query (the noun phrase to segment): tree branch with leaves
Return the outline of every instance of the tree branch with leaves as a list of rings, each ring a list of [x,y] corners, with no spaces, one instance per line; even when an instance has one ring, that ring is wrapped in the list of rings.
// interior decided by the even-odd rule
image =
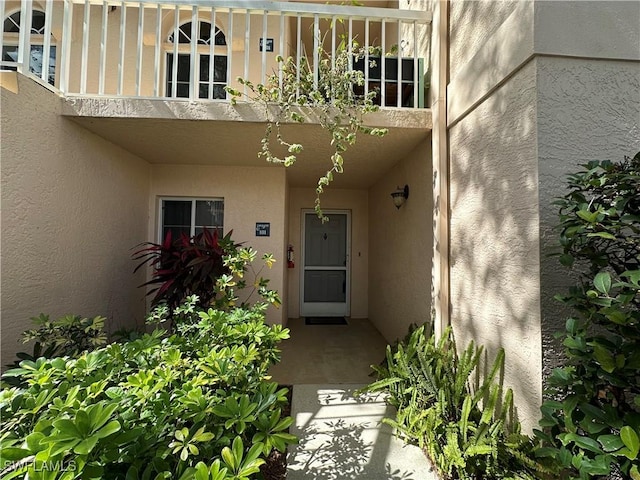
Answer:
[[[272,163],[282,164],[286,167],[292,167],[305,147],[300,143],[291,141],[283,135],[282,125],[288,123],[300,124],[305,122],[305,110],[312,112],[321,127],[329,132],[331,139],[330,165],[325,174],[318,179],[316,190],[315,211],[323,221],[329,220],[323,214],[321,206],[321,195],[337,174],[343,173],[345,156],[348,148],[355,145],[359,133],[380,137],[387,133],[387,129],[367,126],[364,122],[365,114],[377,111],[379,107],[373,102],[380,91],[372,90],[362,94],[355,93],[359,90],[366,91],[364,72],[353,68],[354,63],[370,55],[379,55],[379,47],[369,47],[368,51],[354,42],[350,49],[343,41],[333,56],[320,47],[317,53],[318,64],[316,70],[308,57],[302,58],[299,65],[293,57],[284,58],[278,55],[279,71],[269,76],[264,84],[255,84],[241,77],[237,81],[248,89],[246,95],[234,88],[226,87],[234,103],[240,98],[259,104],[264,108],[267,122],[258,157]],[[276,155],[275,150],[282,147],[287,151],[285,155]]]

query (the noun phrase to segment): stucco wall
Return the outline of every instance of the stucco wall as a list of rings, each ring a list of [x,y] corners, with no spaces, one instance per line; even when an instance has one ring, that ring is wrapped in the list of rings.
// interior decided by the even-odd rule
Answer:
[[[531,62],[450,130],[451,154],[451,200],[450,246],[452,323],[459,345],[464,346],[472,339],[486,347],[490,358],[494,358],[497,348],[504,347],[506,352],[505,384],[513,388],[520,416],[527,427],[534,425],[538,416],[537,407],[541,397],[541,361],[539,275],[537,146],[536,127],[536,62]]]
[[[322,208],[326,210],[334,209],[351,210],[351,280],[350,317],[355,318],[367,318],[368,314],[369,274],[369,246],[367,240],[369,228],[369,218],[368,195],[367,190],[351,190],[334,188],[330,186],[322,196]],[[288,243],[292,244],[295,250],[296,267],[288,270],[288,291],[287,299],[290,318],[298,318],[300,314],[300,266],[302,238],[301,222],[302,209],[313,209],[316,196],[314,188],[291,188],[289,194]]]
[[[573,56],[596,59],[640,60],[640,2],[634,0],[616,1],[603,0],[591,1],[557,0],[553,1],[537,0],[535,4],[535,34],[534,49],[537,54]]]
[[[51,314],[52,318],[71,313],[86,316],[102,315],[107,317],[109,331],[142,324],[144,313],[143,294],[137,287],[144,278],[132,274],[134,265],[130,258],[131,248],[146,239],[149,187],[148,178],[149,166],[143,161],[60,116],[60,98],[33,81],[18,75],[19,94],[1,88],[1,176],[2,194],[1,310],[2,366],[12,361],[16,352],[25,349],[18,341],[21,331],[32,327],[28,319],[42,312]]]
[[[420,144],[415,150],[389,170],[378,182],[369,189],[369,249],[372,261],[369,266],[369,318],[387,341],[392,342],[404,336],[412,323],[421,324],[431,319],[432,210],[433,206],[431,172],[430,138]],[[409,198],[399,210],[394,206],[390,193],[405,185],[409,185]]]
[[[553,199],[564,192],[567,174],[576,170],[578,165],[591,160],[621,160],[624,155],[634,155],[640,148],[640,24],[640,2],[577,2],[564,1],[550,2],[538,1],[535,5],[535,52],[538,56],[538,137],[540,234],[541,240],[541,274],[543,370],[545,378],[558,363],[561,347],[553,338],[553,333],[564,329],[564,320],[569,312],[552,299],[555,294],[565,291],[573,281],[568,271],[546,255],[557,248],[558,237],[553,228],[558,221],[556,208],[551,205]]]
[[[450,4],[450,64],[447,107],[449,131],[450,177],[450,288],[451,320],[459,347],[465,347],[471,339],[487,348],[487,361],[492,362],[498,348],[504,348],[506,353],[504,384],[514,390],[516,405],[526,431],[537,425],[538,408],[542,395],[541,371],[542,359],[539,276],[540,271],[537,157],[537,105],[536,64],[534,59],[534,1],[491,2],[455,1]]]
[[[456,121],[477,105],[512,74],[532,58],[534,51],[534,2],[528,0],[507,2],[485,1],[455,1],[451,3],[450,38],[450,79],[447,90],[448,94],[447,104],[448,124]]]
[[[637,47],[640,36],[640,4],[636,2],[473,2],[451,2],[451,57],[448,110],[451,175],[451,291],[452,319],[460,344],[472,338],[489,346],[492,353],[501,345],[507,352],[505,383],[514,387],[519,413],[526,430],[537,424],[542,375],[549,372],[559,352],[551,334],[562,326],[564,314],[552,297],[571,282],[567,275],[548,254],[557,243],[556,212],[550,201],[563,192],[565,177],[579,163],[591,159],[618,159],[638,151],[640,112],[640,51]]]
[[[566,190],[566,174],[579,170],[579,165],[592,160],[621,160],[625,155],[632,156],[640,150],[640,62],[628,62],[552,57],[543,57],[538,60],[538,114],[539,198],[541,249],[541,283],[544,363],[545,375],[550,373],[558,357],[558,343],[553,338],[553,333],[564,329],[564,317],[558,303],[552,299],[555,294],[565,291],[569,282],[568,272],[555,258],[547,259],[544,255],[558,248],[558,232],[552,228],[558,223],[557,209],[551,205],[554,199]]]
[[[260,258],[264,253],[273,253],[277,263],[272,269],[264,269],[261,275],[270,279],[269,287],[284,295],[284,271],[281,264],[286,263],[286,252],[284,242],[286,220],[285,216],[286,182],[284,167],[246,167],[183,165],[153,165],[152,170],[151,192],[148,202],[148,207],[151,214],[148,227],[149,238],[156,239],[158,235],[158,224],[159,198],[167,196],[204,198],[209,197],[224,197],[224,232],[233,231],[232,239],[257,250]],[[286,309],[270,306],[267,312],[267,321],[271,323],[282,323],[285,319]],[[270,237],[255,237],[255,222],[266,222],[270,224]],[[255,265],[256,270],[260,268],[261,263],[259,257]],[[239,295],[242,301],[245,296]]]

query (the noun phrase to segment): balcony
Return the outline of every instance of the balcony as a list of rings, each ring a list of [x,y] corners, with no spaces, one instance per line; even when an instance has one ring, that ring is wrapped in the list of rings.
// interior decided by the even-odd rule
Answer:
[[[375,102],[386,107],[419,109],[424,106],[425,76],[428,66],[431,12],[365,7],[350,7],[315,3],[227,0],[213,2],[202,0],[181,1],[43,0],[38,5],[28,0],[0,2],[0,14],[4,20],[3,34],[0,38],[1,66],[3,70],[16,70],[48,86],[69,99],[146,99],[204,104],[229,103],[230,99],[224,87],[228,85],[247,93],[246,88],[238,84],[237,77],[263,84],[271,74],[280,77],[278,57],[292,57],[299,68],[304,62],[316,75],[323,51],[332,59],[338,48],[364,48],[364,57],[353,61],[352,68],[364,71],[365,83],[355,94],[367,94],[372,88],[379,92]]]

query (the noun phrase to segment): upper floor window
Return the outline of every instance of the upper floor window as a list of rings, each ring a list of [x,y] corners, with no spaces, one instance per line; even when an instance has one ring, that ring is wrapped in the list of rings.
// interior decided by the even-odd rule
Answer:
[[[33,10],[30,34],[31,35],[30,42],[29,71],[39,77],[42,77],[45,55],[44,49],[45,15],[44,11]],[[2,55],[3,69],[16,70],[16,66],[11,63],[17,64],[19,53],[19,40],[21,16],[21,12],[17,11],[5,18],[3,25],[3,38]],[[52,86],[55,82],[56,50],[55,40],[52,36],[52,41],[49,48],[48,57],[48,69],[47,80]]]
[[[215,46],[226,46],[226,39],[222,31],[217,26],[212,30],[212,25],[205,21],[199,21],[194,29],[193,21],[185,23],[169,35],[168,42],[173,47],[167,54],[166,80],[167,78],[166,95],[170,97],[190,98],[191,68],[191,53],[180,53],[185,51],[179,44],[190,44],[194,35],[196,40],[195,77],[197,81],[193,82],[196,89],[192,97],[207,99],[226,99],[226,93],[224,89],[227,83],[227,56],[215,54]],[[212,48],[214,50],[213,61],[211,57]],[[179,52],[174,60],[175,51]],[[173,45],[177,39],[178,46]]]

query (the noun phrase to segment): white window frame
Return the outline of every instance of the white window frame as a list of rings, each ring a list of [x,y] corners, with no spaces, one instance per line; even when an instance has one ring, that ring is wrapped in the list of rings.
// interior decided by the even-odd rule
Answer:
[[[214,86],[218,85],[229,86],[229,64],[230,60],[229,56],[228,44],[229,40],[223,30],[207,18],[199,18],[197,22],[199,35],[200,22],[209,23],[211,35],[210,40],[214,45],[197,43],[195,50],[195,59],[189,59],[195,62],[193,71],[195,78],[194,85],[196,92],[190,92],[190,96],[186,97],[179,97],[177,94],[177,72],[178,64],[176,60],[176,72],[172,72],[176,75],[176,82],[173,82],[173,78],[169,78],[169,55],[177,56],[180,55],[186,55],[191,56],[191,43],[180,43],[180,29],[188,23],[192,23],[192,36],[193,34],[193,23],[192,19],[187,19],[179,24],[177,30],[172,25],[170,33],[165,37],[164,50],[164,80],[163,85],[164,93],[164,97],[168,98],[183,99],[192,97],[199,100],[213,100],[224,101],[227,99],[215,99],[213,96]],[[224,82],[218,82],[214,81],[215,74],[206,82],[200,81],[200,58],[203,54],[209,57],[209,62],[214,62],[216,57],[226,57],[227,61],[227,68],[226,77]],[[199,97],[199,87],[201,84],[209,86],[209,93],[208,97]],[[225,37],[225,45],[215,45],[215,39],[218,31]],[[169,83],[172,83],[172,91],[170,96],[168,92]],[[169,40],[173,34],[173,41]]]
[[[161,243],[164,239],[163,233],[164,227],[163,209],[162,209],[164,201],[191,201],[192,203],[190,225],[190,237],[195,236],[195,229],[197,225],[195,224],[196,208],[196,201],[219,201],[223,202],[223,213],[224,211],[224,197],[189,197],[167,196],[158,197],[157,213],[158,211],[157,234],[158,243]],[[224,233],[224,220],[223,224],[215,227],[221,229]]]
[[[19,8],[4,15],[2,22],[3,28],[1,33],[3,36],[2,47],[3,51],[0,51],[0,57],[2,56],[5,47],[16,47],[16,52],[19,52],[20,42],[20,32],[4,32],[4,22],[16,13],[21,13]],[[59,61],[59,48],[57,39],[51,34],[51,40],[48,47],[55,50],[55,65],[49,64],[49,69],[53,68],[54,83],[53,84],[48,81],[49,75],[47,71],[47,84],[56,86],[58,81]],[[43,56],[45,54],[44,50],[45,44],[44,33],[36,33],[30,32],[30,47],[32,50],[34,46],[38,46],[42,47]],[[0,58],[0,70],[8,70],[15,71],[17,68],[17,61],[16,66],[10,65],[6,65],[6,62]],[[29,64],[27,68],[27,72],[41,79],[41,76],[31,70],[31,57],[32,53],[30,50],[29,55]],[[34,7],[32,14],[36,12],[42,13],[46,17],[46,11]]]

